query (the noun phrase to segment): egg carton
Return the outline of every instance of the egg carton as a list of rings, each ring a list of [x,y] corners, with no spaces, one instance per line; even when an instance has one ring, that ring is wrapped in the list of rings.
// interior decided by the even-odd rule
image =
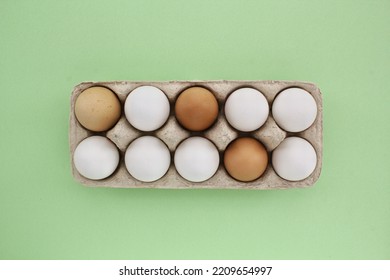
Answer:
[[[283,189],[312,186],[318,180],[321,171],[323,146],[322,135],[322,98],[320,90],[315,84],[298,81],[222,81],[122,81],[100,82],[83,82],[75,86],[71,98],[69,137],[72,171],[74,178],[83,185],[95,187],[144,188],[155,188],[186,189],[201,188],[212,189],[216,188],[237,189]],[[101,86],[111,89],[118,97],[122,106],[122,114],[116,125],[111,129],[103,133],[91,132],[80,125],[75,116],[75,102],[79,94],[86,89],[93,86]],[[124,157],[125,152],[130,143],[137,138],[145,135],[156,136],[166,143],[171,153],[171,164],[166,174],[158,180],[153,182],[142,182],[137,180],[130,175],[125,166]],[[179,175],[174,166],[173,161],[174,152],[179,143],[190,136],[202,136],[212,141],[218,149],[220,154],[220,164],[217,171],[213,177],[203,182],[197,183],[188,181]],[[161,89],[169,99],[171,111],[167,122],[158,130],[151,132],[140,131],[131,126],[125,116],[123,108],[126,98],[131,91],[142,85],[149,85]],[[223,165],[223,153],[230,142],[241,136],[249,136],[257,139],[264,144],[269,155],[269,162],[266,170],[260,178],[250,182],[241,182],[234,179],[228,174]],[[174,115],[174,108],[175,100],[182,91],[193,86],[201,86],[207,88],[213,92],[219,103],[219,113],[217,121],[208,129],[202,132],[192,132],[185,129],[179,124]],[[117,146],[120,152],[120,160],[119,165],[115,172],[107,178],[100,180],[91,180],[82,176],[75,167],[73,160],[73,154],[78,144],[84,139],[93,135],[98,135],[107,137]],[[307,129],[301,132],[293,133],[285,131],[278,126],[272,116],[272,103],[277,94],[283,90],[292,87],[299,87],[311,93],[317,104],[317,116],[313,124]],[[230,126],[224,115],[224,103],[231,92],[243,87],[250,87],[258,90],[264,94],[270,106],[270,113],[267,120],[263,126],[252,132],[240,132]],[[297,136],[305,139],[313,145],[317,155],[317,166],[310,176],[300,181],[289,181],[279,177],[272,167],[271,158],[272,151],[288,136]]]

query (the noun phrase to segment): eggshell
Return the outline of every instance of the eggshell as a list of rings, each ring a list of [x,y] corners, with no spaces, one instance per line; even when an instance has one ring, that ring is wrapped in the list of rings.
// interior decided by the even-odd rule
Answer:
[[[125,157],[125,164],[128,171],[132,176],[138,180],[145,182],[151,182],[160,179],[167,171],[170,165],[171,158],[170,157],[170,153],[164,142],[157,138],[152,136],[142,136],[133,141],[126,150]]]
[[[83,176],[89,179],[96,180],[104,179],[112,174],[116,169],[118,165],[119,161],[119,152],[115,145],[111,141],[104,137],[100,136],[92,136],[85,139],[79,143],[75,150],[73,157],[73,161],[76,168],[79,173]]]
[[[299,132],[305,130],[311,126],[314,122],[316,118],[317,112],[317,106],[316,102],[313,97],[310,93],[300,88],[295,87],[284,90],[277,95],[273,103],[272,108],[272,113],[275,120],[278,125],[285,130],[291,132]]]
[[[170,111],[170,105],[167,96],[159,88],[152,86],[140,86],[131,92],[126,99],[124,107],[125,114],[127,119],[132,126],[142,131],[153,131],[161,127],[168,119]]]
[[[117,123],[121,115],[121,105],[116,95],[110,90],[104,87],[95,86],[87,89],[80,93],[76,100],[75,107],[75,115],[80,124],[91,131],[101,132],[109,129]]]
[[[218,103],[215,97],[212,92],[205,88],[201,87],[192,87],[183,91],[179,96],[176,101],[175,106],[175,114],[177,119],[182,126],[189,130],[194,131],[201,131],[206,129],[210,127],[215,121],[218,115]]]
[[[253,131],[261,127],[266,121],[268,117],[269,113],[269,106],[267,101],[264,95],[259,91],[255,89],[251,88],[241,88],[237,90],[230,94],[225,104],[225,115],[227,120],[231,126],[240,131],[247,132]]]
[[[302,180],[306,178],[312,174],[316,167],[317,160],[317,156],[315,151],[312,145],[307,141],[302,138],[298,137],[288,137],[273,151],[272,156],[272,164],[274,168],[276,173],[281,177],[287,180],[292,181],[297,181]]]
[[[224,164],[226,169],[231,176],[235,179],[240,181],[247,182],[252,181],[260,177],[265,171],[267,167],[268,163],[268,155],[264,145],[254,138],[244,137],[243,138],[239,138],[230,143],[226,150],[224,154]]]
[[[201,182],[206,180],[210,178],[214,175],[218,168],[220,159],[218,151],[215,145],[210,141],[205,138],[196,136],[188,138],[181,143],[178,147],[175,152],[174,158],[174,162],[177,172],[184,178],[189,181],[194,182]]]

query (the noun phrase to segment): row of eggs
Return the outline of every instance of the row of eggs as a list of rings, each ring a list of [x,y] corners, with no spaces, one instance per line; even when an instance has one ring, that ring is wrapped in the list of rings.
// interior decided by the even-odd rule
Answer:
[[[133,127],[141,131],[155,131],[164,125],[170,115],[170,103],[163,91],[156,87],[150,86],[140,86],[129,93],[124,104],[124,111],[126,118]],[[80,124],[87,129],[97,132],[106,131],[114,126],[122,114],[120,101],[112,91],[104,87],[94,86],[83,91],[77,98],[75,105],[75,115]],[[313,96],[308,92],[296,86],[282,91],[277,95],[272,104],[272,115],[277,124],[287,132],[299,132],[307,129],[314,123],[317,113],[317,106]],[[229,124],[236,129],[243,132],[253,131],[261,127],[266,121],[269,115],[269,105],[266,98],[259,90],[248,87],[243,87],[232,92],[228,97],[224,105],[224,114]],[[194,86],[186,89],[178,95],[174,107],[175,117],[184,128],[191,131],[202,131],[212,126],[218,116],[219,108],[217,100],[211,91],[203,87]]]
[[[163,177],[167,172],[171,164],[171,154],[165,143],[159,138],[152,136],[141,136],[130,143],[125,153],[124,159],[126,168],[130,175],[141,182],[153,182]],[[192,182],[202,182],[211,178],[216,172],[220,163],[220,155],[214,143],[205,137],[193,136],[182,141],[174,152],[174,165],[178,173],[185,179]],[[77,171],[85,177],[94,180],[104,179],[114,173],[118,166],[120,158],[118,148],[108,138],[101,136],[90,136],[79,143],[74,152],[73,159]],[[255,180],[262,176],[268,165],[268,154],[263,144],[254,138],[248,137],[242,137],[234,140],[230,143],[223,154],[223,165],[230,176],[239,181],[246,182]],[[276,173],[285,180],[298,181],[306,178],[315,170],[317,159],[316,152],[311,144],[305,139],[298,137],[287,137],[272,153],[272,165]]]

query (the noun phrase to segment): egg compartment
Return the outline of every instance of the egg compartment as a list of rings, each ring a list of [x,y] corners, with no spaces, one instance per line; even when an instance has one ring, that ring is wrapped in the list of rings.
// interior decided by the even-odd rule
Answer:
[[[305,187],[313,185],[319,178],[322,165],[322,98],[319,88],[311,83],[296,81],[168,81],[164,82],[138,81],[115,81],[111,82],[82,82],[74,88],[71,98],[69,137],[71,157],[72,172],[75,179],[84,185],[95,187],[148,188],[170,188],[174,189],[183,188],[218,188],[241,189],[284,189],[296,187]],[[153,182],[141,182],[132,177],[127,171],[124,161],[124,154],[129,144],[134,140],[142,135],[152,135],[161,139],[168,147],[171,153],[171,164],[166,174],[158,180]],[[180,176],[173,165],[173,155],[178,144],[188,137],[196,135],[204,137],[212,141],[217,147],[221,157],[221,161],[218,169],[214,176],[206,181],[199,183],[190,182]],[[94,86],[102,86],[110,89],[117,95],[121,103],[122,115],[114,127],[105,132],[99,133],[91,132],[80,125],[75,116],[74,110],[75,102],[79,94],[86,89]],[[136,88],[145,85],[155,86],[163,91],[169,99],[171,112],[167,122],[158,130],[151,132],[143,132],[133,128],[127,120],[124,113],[124,105],[127,95]],[[120,161],[117,169],[110,177],[100,180],[90,180],[79,174],[73,163],[73,154],[78,144],[84,139],[93,135],[100,135],[109,138],[118,148],[120,152]],[[239,137],[245,136],[253,137],[263,143],[267,150],[269,157],[268,167],[261,177],[251,182],[241,182],[234,179],[228,174],[223,165],[223,153],[230,142]],[[272,116],[272,103],[277,94],[283,90],[292,87],[299,87],[311,93],[317,104],[317,116],[313,124],[306,130],[296,133],[286,132],[278,126]],[[219,114],[215,123],[208,129],[202,132],[193,132],[186,130],[179,124],[174,115],[174,108],[175,100],[182,91],[193,86],[204,87],[212,91],[217,99],[219,106]],[[250,87],[258,90],[263,93],[269,103],[270,113],[264,125],[253,132],[240,132],[231,127],[224,115],[224,105],[228,96],[235,90],[244,87]],[[278,176],[272,167],[271,160],[272,151],[288,136],[297,136],[305,139],[311,143],[317,153],[317,166],[310,176],[300,181],[288,181]]]

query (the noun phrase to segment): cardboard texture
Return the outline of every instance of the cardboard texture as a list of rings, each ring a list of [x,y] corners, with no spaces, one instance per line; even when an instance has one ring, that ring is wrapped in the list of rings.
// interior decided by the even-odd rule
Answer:
[[[71,98],[69,137],[72,171],[74,178],[83,185],[94,187],[149,188],[191,189],[196,188],[257,189],[283,189],[312,186],[318,179],[321,173],[323,144],[322,137],[322,97],[319,88],[311,83],[296,81],[168,81],[164,82],[140,81],[114,81],[110,82],[82,82],[74,88]],[[223,165],[223,152],[231,141],[240,136],[250,136],[256,138],[264,144],[271,158],[272,151],[287,137],[296,136],[304,138],[312,144],[317,154],[317,164],[313,173],[306,179],[294,182],[285,180],[278,176],[273,169],[271,161],[262,176],[255,181],[247,182],[240,182],[229,176]],[[79,94],[84,90],[93,86],[104,86],[116,93],[122,104],[122,116],[116,125],[111,129],[102,133],[91,132],[82,127],[77,120],[74,113],[74,105]],[[166,143],[171,153],[171,164],[167,173],[159,180],[147,183],[136,180],[127,171],[124,161],[124,155],[127,147],[135,139],[144,135],[154,135]],[[215,175],[207,181],[196,183],[188,181],[180,176],[175,169],[173,162],[174,151],[180,142],[189,137],[197,135],[206,137],[217,146],[221,158],[220,165]],[[171,107],[171,112],[168,121],[159,129],[153,132],[143,132],[136,129],[131,126],[124,115],[123,106],[127,96],[132,90],[143,85],[150,85],[160,88],[168,97]],[[282,130],[275,122],[271,114],[272,103],[276,95],[283,90],[290,87],[299,87],[311,93],[317,103],[318,112],[316,119],[310,128],[298,133],[292,133]],[[219,114],[217,122],[204,132],[190,132],[180,126],[174,116],[174,103],[179,94],[185,89],[193,86],[200,86],[210,89],[215,95],[219,104]],[[73,163],[73,154],[78,144],[84,139],[93,135],[107,136],[120,150],[120,160],[118,168],[110,177],[100,180],[90,180],[79,174]],[[256,131],[248,133],[239,132],[229,125],[224,116],[224,105],[227,98],[233,91],[243,87],[252,87],[263,93],[270,105],[270,114],[265,124]]]

